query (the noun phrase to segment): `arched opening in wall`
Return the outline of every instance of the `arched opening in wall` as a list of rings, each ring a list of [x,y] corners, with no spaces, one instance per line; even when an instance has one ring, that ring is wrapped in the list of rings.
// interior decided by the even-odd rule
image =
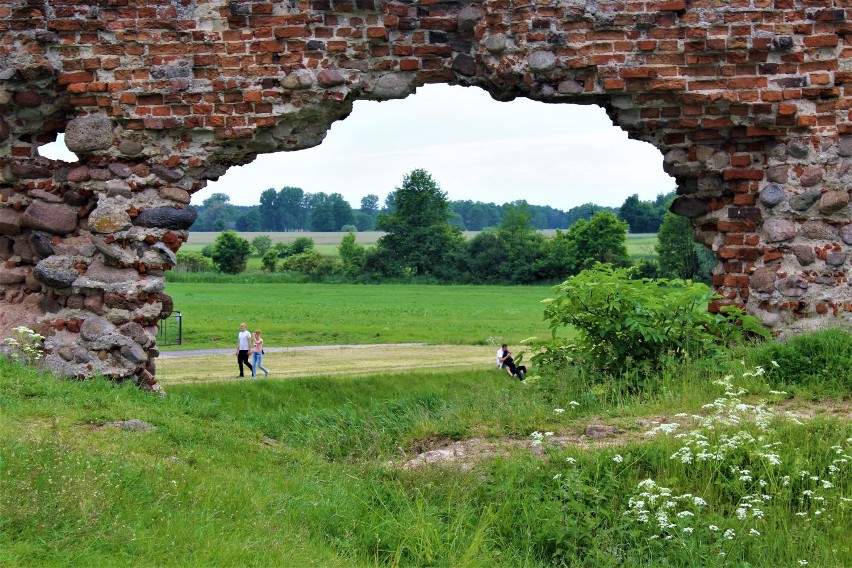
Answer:
[[[192,234],[228,228],[248,232],[303,230],[341,231],[342,226],[312,226],[309,216],[301,226],[281,225],[270,227],[264,215],[251,217],[239,208],[264,204],[263,193],[288,187],[301,188],[306,194],[341,194],[358,214],[365,196],[378,196],[380,208],[387,195],[400,185],[404,175],[418,167],[428,171],[451,200],[503,204],[524,200],[532,205],[545,206],[567,212],[576,208],[619,208],[633,195],[640,202],[637,214],[648,215],[647,202],[661,209],[667,205],[657,199],[674,191],[675,181],[662,170],[662,154],[650,144],[629,139],[625,132],[613,124],[602,107],[594,105],[547,104],[522,98],[511,102],[497,102],[481,89],[427,84],[405,99],[380,102],[356,101],[351,116],[334,124],[321,145],[301,151],[262,155],[249,165],[231,168],[226,174],[193,196],[193,204],[201,209]],[[494,225],[492,219],[474,214],[461,220],[465,229],[475,231]],[[532,219],[539,229],[566,229],[565,222]],[[660,223],[635,224],[633,232],[655,233]],[[223,218],[223,204],[234,206],[229,217]],[[645,254],[653,254],[653,245],[645,246]],[[355,223],[361,231],[368,226]]]

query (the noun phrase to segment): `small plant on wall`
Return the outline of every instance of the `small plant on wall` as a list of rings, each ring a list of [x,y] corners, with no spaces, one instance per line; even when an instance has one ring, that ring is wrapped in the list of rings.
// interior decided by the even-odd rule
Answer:
[[[42,357],[44,336],[25,326],[19,326],[12,329],[14,336],[6,338],[3,342],[6,346],[11,357],[17,359],[20,363],[28,365],[37,365]]]

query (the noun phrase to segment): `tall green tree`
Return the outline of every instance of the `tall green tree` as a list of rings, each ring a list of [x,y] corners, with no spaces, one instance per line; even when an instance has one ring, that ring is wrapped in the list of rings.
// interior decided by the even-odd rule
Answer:
[[[659,274],[664,277],[697,280],[708,282],[712,268],[716,261],[715,256],[705,247],[695,242],[693,229],[689,219],[669,212],[665,216],[658,235],[658,243],[654,246],[658,256]]]
[[[309,228],[308,223],[308,214],[309,208],[306,194],[301,188],[286,186],[279,190],[275,204],[278,217],[277,226],[277,230],[288,231],[303,230]]]
[[[656,233],[659,227],[660,221],[656,206],[653,203],[639,200],[638,194],[633,194],[626,199],[619,211],[618,218],[628,224],[630,233]]]
[[[525,201],[519,201],[504,209],[503,219],[496,230],[497,235],[503,250],[503,256],[500,263],[495,267],[495,271],[501,274],[505,280],[514,283],[529,283],[535,280],[535,264],[542,251],[543,237],[532,225],[532,214],[529,207]]]
[[[354,221],[359,231],[370,231],[374,230],[379,210],[379,197],[374,194],[369,194],[361,198],[360,205],[360,209],[354,213]]]
[[[238,236],[236,232],[232,230],[225,230],[216,239],[213,246],[212,257],[214,263],[220,271],[230,274],[236,274],[244,271],[251,251],[251,246],[248,241]]]
[[[390,214],[380,213],[376,226],[387,233],[376,243],[376,257],[385,272],[391,274],[421,274],[447,277],[454,272],[449,262],[464,244],[460,229],[449,224],[452,213],[445,193],[426,170],[416,169],[404,176],[402,184],[394,190],[392,201],[394,209]]]
[[[567,248],[571,260],[570,273],[576,274],[585,269],[591,268],[596,262],[609,263],[616,267],[625,267],[630,265],[629,257],[626,246],[627,223],[619,220],[612,212],[604,211],[595,214],[589,221],[579,220],[568,229],[565,238],[568,239]]]

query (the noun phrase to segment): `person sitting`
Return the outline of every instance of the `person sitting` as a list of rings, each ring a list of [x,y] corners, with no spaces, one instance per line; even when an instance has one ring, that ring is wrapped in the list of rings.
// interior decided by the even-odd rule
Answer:
[[[497,350],[496,357],[496,365],[498,369],[503,367],[503,363],[502,358],[503,360],[504,353],[507,349],[507,344],[502,344],[501,348]]]
[[[501,359],[504,369],[505,367],[512,378],[517,376],[520,381],[524,381],[527,370],[526,366],[520,365],[516,365],[508,349],[505,349],[503,358]]]

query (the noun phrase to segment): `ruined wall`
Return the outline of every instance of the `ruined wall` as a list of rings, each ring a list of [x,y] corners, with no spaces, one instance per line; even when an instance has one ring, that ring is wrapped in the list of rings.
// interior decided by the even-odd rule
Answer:
[[[524,97],[544,102],[598,104],[631,136],[660,148],[665,170],[677,180],[679,197],[672,209],[691,218],[698,239],[718,254],[714,283],[725,302],[742,305],[778,331],[794,331],[849,320],[852,315],[850,193],[852,185],[852,11],[846,0],[664,0],[660,1],[510,0],[461,1],[295,0],[284,2],[205,0],[0,1],[0,336],[12,325],[31,324],[49,332],[47,363],[64,376],[85,377],[99,372],[154,388],[156,322],[172,309],[163,282],[195,216],[190,195],[234,165],[250,162],[258,153],[306,148],[320,143],[332,122],[348,116],[354,100],[405,98],[426,82],[483,87],[498,101]],[[37,149],[61,132],[80,161],[70,164],[40,158]]]

